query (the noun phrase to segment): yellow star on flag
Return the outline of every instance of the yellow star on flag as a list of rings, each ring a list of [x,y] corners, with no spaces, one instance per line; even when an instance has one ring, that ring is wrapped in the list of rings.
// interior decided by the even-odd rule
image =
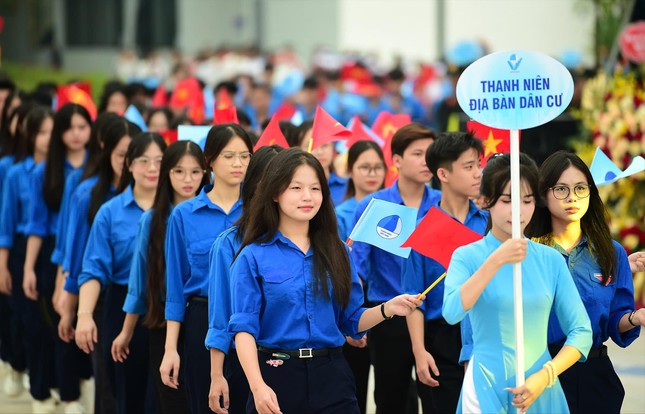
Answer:
[[[503,140],[501,139],[495,139],[492,130],[490,130],[487,139],[481,142],[484,144],[485,152],[484,156],[485,158],[492,154],[494,154],[498,152],[497,147],[499,144],[503,142]]]

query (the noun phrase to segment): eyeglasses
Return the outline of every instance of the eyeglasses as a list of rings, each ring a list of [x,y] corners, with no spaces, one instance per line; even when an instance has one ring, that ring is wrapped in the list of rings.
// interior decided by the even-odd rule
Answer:
[[[183,168],[174,168],[169,171],[176,179],[182,180],[186,178],[188,173],[191,179],[201,179],[207,171],[199,169],[188,170]]]
[[[228,165],[234,165],[236,160],[239,159],[241,164],[245,166],[249,164],[252,153],[248,152],[234,153],[236,152],[222,152],[220,155]]]
[[[142,156],[137,158],[133,159],[132,164],[138,164],[143,166],[147,168],[151,165],[153,165],[157,167],[159,167],[162,161],[162,157],[150,158]]]
[[[557,185],[559,186],[550,187],[553,193],[553,195],[556,199],[561,200],[568,198],[571,192],[571,188],[567,186],[561,185]],[[587,184],[578,184],[573,187],[574,194],[580,199],[588,198],[590,194],[590,186]]]
[[[358,165],[358,170],[362,176],[369,176],[373,171],[375,175],[379,175],[384,174],[385,170],[385,166],[383,164],[379,164],[373,165],[364,164],[359,166]]]

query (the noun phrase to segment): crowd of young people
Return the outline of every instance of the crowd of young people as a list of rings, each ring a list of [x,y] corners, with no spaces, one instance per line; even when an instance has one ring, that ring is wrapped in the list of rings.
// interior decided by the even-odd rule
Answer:
[[[95,121],[81,104],[65,104],[55,112],[9,89],[0,112],[0,310],[0,355],[6,372],[2,387],[7,396],[21,393],[23,372],[28,375],[34,413],[54,412],[58,403],[68,413],[186,412],[191,413],[365,413],[369,366],[374,366],[374,397],[378,413],[416,412],[418,395],[424,412],[507,412],[516,408],[538,412],[620,411],[624,392],[603,344],[610,337],[620,346],[629,346],[645,324],[645,309],[635,309],[632,273],[645,269],[643,253],[628,254],[610,235],[603,204],[587,167],[574,153],[556,152],[538,168],[528,155],[521,155],[521,239],[511,238],[510,156],[494,155],[482,171],[483,144],[468,132],[436,133],[417,122],[400,127],[387,145],[399,177],[389,188],[384,186],[388,163],[380,146],[372,141],[357,141],[341,156],[331,142],[308,152],[312,122],[286,128],[292,148],[265,146],[254,152],[255,136],[236,123],[213,125],[202,148],[190,141],[167,142],[157,133],[176,122],[170,110],[158,109],[147,112],[148,133],[120,115],[124,103],[118,93],[106,93]],[[420,221],[433,206],[485,237],[456,251],[449,268],[414,251],[407,260],[366,243],[343,244],[372,198],[417,208]],[[521,262],[524,276],[526,358],[526,383],[515,387],[511,267]],[[426,296],[416,295],[447,270],[447,278]],[[346,160],[344,172],[338,169],[337,159]]]

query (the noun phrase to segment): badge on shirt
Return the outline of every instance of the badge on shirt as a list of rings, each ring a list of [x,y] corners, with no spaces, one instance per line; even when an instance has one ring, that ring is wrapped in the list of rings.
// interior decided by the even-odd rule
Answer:
[[[594,273],[594,277],[599,280],[602,285],[603,276],[601,273]],[[610,275],[605,284],[604,282],[604,286],[607,286],[613,282],[613,276]]]
[[[273,367],[277,367],[282,365],[284,362],[283,360],[279,359],[271,359],[266,361],[267,364]]]
[[[272,353],[272,357],[278,358],[278,359],[282,360],[286,360],[290,359],[290,355],[289,355],[285,353],[275,352],[276,353]]]

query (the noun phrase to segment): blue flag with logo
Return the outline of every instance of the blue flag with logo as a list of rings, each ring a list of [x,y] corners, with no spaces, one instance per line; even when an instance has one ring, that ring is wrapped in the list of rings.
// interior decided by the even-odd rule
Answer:
[[[148,131],[147,125],[142,115],[138,109],[133,105],[129,105],[124,114],[124,117],[131,122],[135,124],[140,128],[143,133]]]
[[[612,183],[620,179],[640,172],[645,170],[645,159],[641,156],[637,156],[633,158],[631,164],[623,171],[619,169],[598,146],[590,167],[590,171],[595,182],[596,186],[600,186]]]
[[[349,237],[350,240],[364,242],[401,257],[408,258],[412,249],[399,247],[405,242],[415,229],[418,209],[378,199],[372,199],[359,219]]]

